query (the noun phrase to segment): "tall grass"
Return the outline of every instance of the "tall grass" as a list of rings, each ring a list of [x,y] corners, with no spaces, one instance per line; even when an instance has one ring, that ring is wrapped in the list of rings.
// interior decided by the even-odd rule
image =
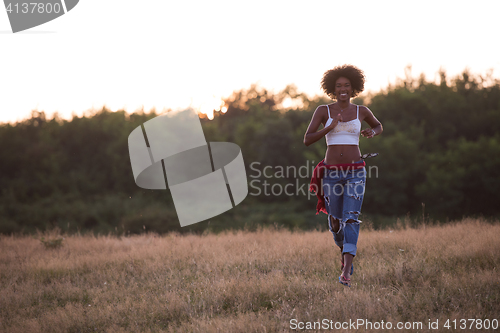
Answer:
[[[265,229],[251,233],[242,231],[203,235],[181,235],[173,233],[161,237],[154,234],[127,237],[105,236],[65,236],[61,246],[55,249],[47,248],[39,239],[31,237],[0,236],[0,332],[290,332],[290,320],[310,322],[326,319],[337,321],[364,319],[376,322],[423,322],[423,328],[418,332],[428,332],[428,319],[440,321],[440,331],[450,331],[442,327],[446,319],[500,319],[500,280],[498,272],[500,260],[500,224],[470,219],[440,226],[400,227],[392,230],[368,230],[362,228],[351,289],[337,283],[340,272],[339,254],[330,233],[317,231],[301,232]],[[45,239],[58,236],[45,233]]]

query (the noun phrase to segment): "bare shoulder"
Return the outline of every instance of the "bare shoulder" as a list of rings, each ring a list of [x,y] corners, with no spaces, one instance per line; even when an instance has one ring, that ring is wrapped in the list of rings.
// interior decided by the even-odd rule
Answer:
[[[360,112],[360,116],[359,117],[360,121],[364,121],[369,124],[371,128],[373,128],[379,125],[381,125],[380,121],[375,117],[373,113],[368,107],[359,105]]]
[[[363,105],[359,105],[359,107],[360,113],[365,115],[372,114],[371,110],[367,107]]]
[[[373,113],[372,112],[368,107],[361,105],[359,105],[360,119],[362,120],[368,118],[373,117]]]
[[[315,112],[317,112],[323,114],[327,114],[327,105],[319,105],[316,110]]]
[[[314,113],[314,117],[317,117],[322,120],[322,122],[326,121],[327,118],[328,120],[328,112],[327,105],[319,105],[315,111]]]

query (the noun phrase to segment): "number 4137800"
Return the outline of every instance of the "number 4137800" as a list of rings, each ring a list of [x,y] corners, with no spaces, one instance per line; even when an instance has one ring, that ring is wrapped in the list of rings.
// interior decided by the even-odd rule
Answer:
[[[492,329],[498,329],[499,325],[497,318],[492,320],[488,319],[480,320],[482,319],[461,319],[457,320],[457,319],[452,320],[448,319],[445,323],[443,327],[447,329],[455,329],[453,330],[460,329],[483,329],[487,330],[491,328]]]
[[[9,14],[13,12],[17,14],[20,13],[26,14],[29,13],[40,13],[38,14],[47,13],[59,13],[61,10],[61,5],[57,2],[53,4],[51,3],[15,3],[13,6],[12,3],[8,3],[6,9]]]

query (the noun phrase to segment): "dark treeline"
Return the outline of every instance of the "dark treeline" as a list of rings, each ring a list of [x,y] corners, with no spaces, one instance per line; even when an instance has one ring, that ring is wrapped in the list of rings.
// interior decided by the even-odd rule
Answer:
[[[0,233],[30,232],[58,227],[67,232],[84,231],[124,233],[130,232],[155,231],[161,233],[169,231],[190,232],[216,231],[229,228],[255,229],[259,225],[283,225],[290,228],[306,229],[325,226],[326,215],[315,215],[315,196],[307,197],[307,186],[312,169],[324,156],[326,145],[324,139],[308,147],[303,144],[303,136],[314,111],[318,105],[331,102],[327,98],[305,96],[291,86],[276,94],[256,86],[236,92],[226,100],[227,113],[216,112],[214,120],[201,119],[207,141],[225,141],[237,143],[241,147],[246,166],[250,194],[244,202],[222,215],[186,228],[180,228],[169,191],[140,190],[134,183],[128,152],[127,139],[132,130],[158,114],[111,112],[104,109],[88,117],[74,117],[71,121],[46,118],[44,113],[34,111],[31,118],[15,124],[0,124]],[[427,219],[443,220],[480,215],[497,219],[500,209],[498,204],[500,185],[500,100],[500,82],[489,76],[475,75],[466,72],[448,81],[443,71],[439,83],[429,82],[422,76],[416,80],[409,75],[395,85],[373,95],[358,97],[353,103],[367,105],[384,125],[384,134],[373,139],[360,138],[361,152],[378,152],[380,156],[366,161],[371,171],[363,206],[363,216],[377,227],[397,216],[423,216]]]

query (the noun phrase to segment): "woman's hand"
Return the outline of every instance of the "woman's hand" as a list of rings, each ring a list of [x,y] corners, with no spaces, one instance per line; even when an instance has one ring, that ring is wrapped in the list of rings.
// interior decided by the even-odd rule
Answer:
[[[343,119],[341,114],[339,113],[334,119],[333,117],[333,122],[332,120],[331,124],[326,127],[327,128],[330,130],[334,129],[340,121],[341,122],[342,122],[342,118]]]
[[[342,116],[339,112],[329,125],[318,131],[319,126],[326,123],[328,121],[329,115],[327,112],[327,105],[320,105],[315,111],[308,127],[304,136],[304,145],[308,146],[322,138],[338,125],[338,123],[342,121]]]
[[[362,136],[368,138],[372,138],[374,137],[376,133],[375,132],[372,128],[367,128],[363,130],[362,129],[361,134]]]

